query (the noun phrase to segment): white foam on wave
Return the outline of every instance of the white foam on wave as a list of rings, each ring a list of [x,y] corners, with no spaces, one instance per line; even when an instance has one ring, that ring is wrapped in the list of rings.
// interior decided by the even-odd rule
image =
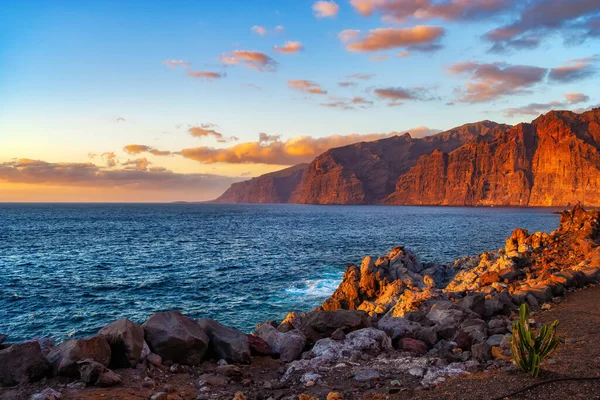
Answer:
[[[308,279],[304,279],[295,283],[286,289],[285,291],[287,295],[295,297],[300,297],[308,299],[323,299],[331,295],[338,287],[342,280],[342,274],[328,274],[322,278]]]

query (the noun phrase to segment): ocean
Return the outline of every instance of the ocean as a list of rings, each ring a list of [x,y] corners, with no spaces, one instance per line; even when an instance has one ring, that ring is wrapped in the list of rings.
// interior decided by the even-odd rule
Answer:
[[[176,309],[194,318],[209,317],[247,332],[258,322],[283,318],[289,311],[308,311],[317,306],[335,290],[348,263],[358,263],[365,255],[378,256],[387,254],[392,247],[402,245],[415,250],[422,261],[449,262],[457,258],[503,247],[505,239],[513,229],[520,227],[535,231],[552,231],[558,227],[559,218],[554,209],[429,207],[269,205],[165,204],[12,204],[0,204],[0,333],[9,334],[9,342],[49,335],[59,341],[93,334],[104,325],[124,316],[141,324],[155,311]]]

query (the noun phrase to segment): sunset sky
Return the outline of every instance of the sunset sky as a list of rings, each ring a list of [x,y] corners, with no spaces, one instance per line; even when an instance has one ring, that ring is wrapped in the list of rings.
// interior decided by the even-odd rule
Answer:
[[[210,200],[225,190],[231,183],[310,160],[329,148],[409,131],[415,138],[483,119],[512,124],[530,120],[551,109],[583,110],[600,104],[598,68],[600,64],[600,0],[353,0],[317,1],[294,0],[96,1],[10,1],[3,2],[0,24],[0,201],[139,201]]]

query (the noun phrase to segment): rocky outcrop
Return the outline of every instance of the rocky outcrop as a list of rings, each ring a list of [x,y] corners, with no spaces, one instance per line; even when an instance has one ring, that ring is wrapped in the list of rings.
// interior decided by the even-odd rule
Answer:
[[[304,172],[308,164],[300,164],[295,166],[271,173],[266,174],[249,180],[232,184],[230,188],[214,201],[220,203],[285,203],[289,202],[290,196],[302,179]]]
[[[36,381],[51,374],[51,368],[42,354],[39,343],[32,341],[18,344],[14,344],[4,349],[0,350],[0,386],[13,386],[19,384]]]
[[[511,128],[492,130],[469,141],[451,152],[437,151],[422,156],[410,170],[398,178],[395,191],[384,201],[389,204],[422,205],[495,205],[526,206],[564,206],[581,202],[590,205],[600,205],[600,108],[579,114],[567,111],[553,111],[539,117],[531,123],[523,123]]]
[[[85,339],[74,339],[63,342],[51,351],[46,357],[48,361],[53,367],[55,374],[72,377],[79,377],[79,362],[83,360],[88,359],[99,363],[104,366],[108,366],[111,359],[111,347],[103,336],[95,336]]]
[[[247,364],[251,364],[251,354],[249,340],[246,334],[233,328],[222,325],[216,321],[206,318],[198,320],[198,324],[208,336],[210,340],[209,345],[209,353],[218,360],[223,359],[229,362]]]
[[[110,346],[112,355],[110,363],[110,368],[131,367],[135,367],[141,359],[144,342],[144,331],[142,327],[125,318],[110,324],[101,329],[97,334],[104,337]]]
[[[202,328],[192,319],[176,311],[154,313],[142,326],[145,333],[145,339],[152,351],[162,357],[163,360],[167,360],[183,364],[194,365],[200,364],[208,348],[209,338]]]

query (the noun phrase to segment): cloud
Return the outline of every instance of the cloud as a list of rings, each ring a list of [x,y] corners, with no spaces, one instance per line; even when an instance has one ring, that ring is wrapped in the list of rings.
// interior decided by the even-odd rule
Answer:
[[[411,53],[408,51],[403,51],[399,52],[396,56],[402,58],[404,58],[410,56]]]
[[[359,108],[363,109],[368,108],[373,105],[373,101],[367,100],[362,97],[357,96],[350,99],[331,98],[329,102],[319,104],[324,107],[334,108],[338,108],[344,110],[353,110]]]
[[[347,81],[342,81],[337,84],[341,87],[347,87],[355,86],[359,85],[355,82]]]
[[[525,3],[519,15],[513,22],[488,32],[484,38],[494,43],[493,50],[500,50],[510,47],[522,48],[524,44],[534,47],[541,42],[542,38],[553,33],[562,32],[567,42],[572,41],[581,42],[598,34],[594,27],[595,19],[600,12],[600,3],[596,0],[533,0]]]
[[[280,141],[281,137],[281,135],[270,135],[266,133],[259,133],[259,143],[263,144],[276,142]]]
[[[425,20],[438,19],[449,21],[479,20],[484,17],[491,16],[510,9],[517,2],[514,0],[448,0],[444,1],[422,0],[351,0],[351,4],[358,13],[364,16],[370,16],[376,12],[381,13],[384,20],[393,20],[397,22],[402,22],[409,18]]]
[[[339,40],[343,43],[346,43],[350,41],[353,41],[359,38],[360,36],[361,31],[356,29],[348,29],[341,31],[338,35]]]
[[[272,47],[275,51],[279,53],[289,54],[298,52],[304,50],[302,43],[298,42],[291,41],[287,41],[284,45],[280,47],[276,45]]]
[[[549,79],[558,82],[571,82],[584,79],[593,75],[597,72],[595,65],[599,58],[598,56],[593,56],[591,57],[569,60],[563,66],[555,67],[550,70]]]
[[[267,32],[266,28],[265,28],[261,26],[256,25],[252,27],[251,26],[251,30],[261,36],[264,36]]]
[[[438,133],[442,132],[442,130],[433,128],[429,128],[425,126],[421,126],[414,128],[407,131],[413,138],[420,138],[432,135]]]
[[[121,164],[126,170],[146,171],[147,170],[150,163],[145,157],[144,158],[140,158],[132,160],[129,160],[129,159],[125,162]]]
[[[164,151],[156,149],[150,146],[137,144],[130,144],[123,147],[123,151],[129,154],[134,154],[149,153],[156,156],[164,156],[171,155],[171,151]]]
[[[420,25],[410,28],[381,28],[370,30],[364,37],[354,39],[346,45],[346,49],[353,52],[372,52],[402,47],[414,48],[415,50],[430,49],[425,47],[421,48],[420,46],[432,43],[441,38],[445,32],[444,28],[440,26],[427,26]]]
[[[589,96],[586,95],[582,93],[575,92],[573,93],[568,93],[564,95],[565,98],[567,102],[572,103],[576,103],[585,102],[590,100]]]
[[[327,94],[327,91],[323,90],[319,85],[311,81],[305,80],[288,80],[288,86],[292,89],[305,93],[322,95]]]
[[[237,144],[227,148],[200,147],[183,149],[179,154],[185,158],[191,159],[204,164],[224,163],[241,164],[260,164],[293,165],[300,163],[312,161],[316,156],[332,148],[346,145],[363,141],[370,141],[392,136],[398,134],[394,132],[383,134],[364,134],[334,135],[318,138],[307,136],[297,137],[283,141],[279,140],[249,142]]]
[[[354,74],[346,76],[347,79],[368,80],[376,76],[377,75],[373,73],[369,74],[356,73],[358,74]]]
[[[437,99],[430,92],[429,88],[421,87],[406,88],[398,87],[389,87],[387,88],[378,88],[374,90],[375,95],[380,99],[389,101],[388,106],[392,107],[402,105],[404,101],[427,101]]]
[[[188,131],[193,137],[207,137],[211,136],[215,138],[219,143],[225,143],[231,141],[236,141],[239,139],[234,136],[227,138],[222,134],[215,130],[216,126],[212,124],[203,124],[199,126],[194,126],[189,128]]]
[[[187,76],[194,78],[198,78],[203,79],[210,81],[210,80],[224,78],[225,74],[215,72],[203,71],[197,70],[199,71],[189,71],[187,72]]]
[[[276,33],[283,33],[285,32],[285,28],[283,26],[279,25],[274,28],[274,29]]]
[[[530,93],[529,88],[544,80],[547,74],[548,70],[544,68],[522,65],[513,65],[505,63],[494,63],[484,64],[476,62],[460,62],[453,65],[448,68],[449,72],[454,75],[468,75],[470,80],[465,85],[463,89],[457,89],[456,92],[459,97],[454,101],[468,103],[474,103],[494,100],[503,96],[517,94]]]
[[[162,63],[163,64],[172,69],[175,69],[180,66],[183,67],[188,68],[192,65],[191,64],[190,62],[186,62],[182,60],[163,60]]]
[[[114,152],[106,152],[101,154],[101,158],[103,159],[107,166],[111,168],[116,166],[118,164],[118,160]]]
[[[562,109],[567,109],[576,104],[586,102],[590,100],[589,96],[582,93],[568,93],[564,95],[565,101],[551,101],[547,103],[531,103],[525,106],[505,109],[504,112],[507,117],[514,117],[518,115],[528,115],[537,116],[551,110]]]
[[[92,163],[48,162],[39,160],[23,159],[0,163],[0,182],[34,185],[38,187],[51,187],[102,188],[93,199],[97,201],[97,195],[110,191],[117,191],[128,190],[134,193],[141,191],[159,191],[161,200],[180,200],[179,196],[185,193],[193,199],[200,199],[207,200],[215,197],[232,183],[242,179],[215,175],[203,174],[180,174],[161,168],[149,168],[147,162],[142,159],[126,161],[128,169],[107,169]],[[126,196],[131,201],[140,201],[139,195]],[[108,197],[112,201],[120,200],[112,195]],[[209,192],[208,197],[204,197],[205,192]]]
[[[126,119],[123,117],[119,117],[121,116],[115,118],[115,122],[119,123],[122,122],[126,122]]]
[[[220,56],[220,60],[227,65],[233,65],[241,63],[246,67],[260,71],[275,71],[277,63],[270,57],[263,52],[243,50],[236,50],[228,54],[225,53]]]
[[[322,1],[317,1],[313,4],[312,8],[315,13],[315,16],[318,18],[332,17],[336,16],[339,10],[339,5],[332,0],[330,1],[326,1],[320,0]]]

